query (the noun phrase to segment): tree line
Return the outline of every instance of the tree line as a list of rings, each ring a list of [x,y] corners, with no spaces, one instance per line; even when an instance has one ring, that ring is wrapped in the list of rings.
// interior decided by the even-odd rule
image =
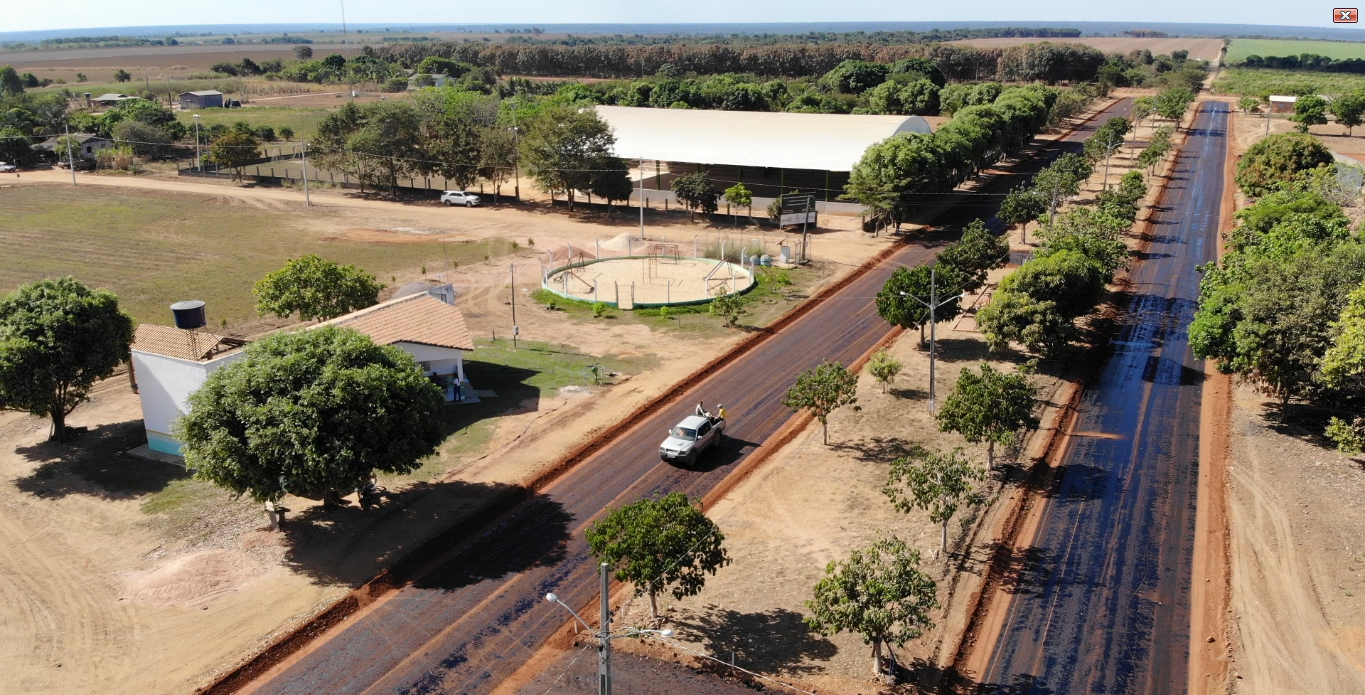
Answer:
[[[952,119],[931,134],[901,133],[870,147],[853,169],[843,198],[861,203],[876,215],[888,215],[897,225],[909,209],[928,200],[925,196],[950,191],[980,170],[1019,150],[1047,124],[1050,112],[1058,97],[1057,90],[1037,85],[1005,89],[989,104],[968,106],[955,112]]]
[[[1271,69],[1308,71],[1336,73],[1365,74],[1365,59],[1356,58],[1334,59],[1332,57],[1308,53],[1298,55],[1280,56],[1270,56],[1248,55],[1239,66],[1243,67]]]
[[[1214,360],[1219,371],[1237,375],[1286,405],[1298,401],[1326,420],[1326,433],[1345,453],[1359,453],[1365,446],[1365,420],[1358,415],[1365,392],[1365,241],[1342,207],[1360,205],[1360,189],[1339,179],[1332,153],[1311,135],[1290,133],[1269,136],[1252,146],[1237,166],[1236,183],[1254,202],[1236,214],[1238,225],[1226,238],[1227,251],[1220,262],[1203,267],[1199,305],[1189,332],[1192,351],[1199,357]]]
[[[491,44],[444,42],[366,46],[363,53],[386,62],[413,68],[430,55],[495,69],[501,74],[558,77],[593,77],[626,78],[656,74],[663,65],[672,65],[682,72],[703,75],[741,73],[777,77],[807,77],[825,74],[847,59],[889,64],[904,58],[924,58],[938,65],[950,80],[1005,79],[1054,83],[1066,80],[1092,80],[1105,59],[1103,52],[1081,44],[1042,42],[1004,48],[981,49],[958,44],[798,43],[794,42],[757,45],[697,44],[674,42],[652,45],[608,45],[594,44],[565,46],[535,43],[501,43]]]

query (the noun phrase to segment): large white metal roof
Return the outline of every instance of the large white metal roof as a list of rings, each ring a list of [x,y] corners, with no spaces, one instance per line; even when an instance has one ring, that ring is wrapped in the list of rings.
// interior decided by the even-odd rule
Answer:
[[[931,133],[931,126],[919,116],[817,114],[596,106],[599,116],[612,127],[616,137],[615,154],[626,160],[639,159],[749,167],[763,167],[831,171],[850,171],[870,146],[900,132]]]

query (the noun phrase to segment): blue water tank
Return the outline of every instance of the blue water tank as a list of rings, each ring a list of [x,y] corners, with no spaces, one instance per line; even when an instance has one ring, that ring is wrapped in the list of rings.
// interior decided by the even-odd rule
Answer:
[[[207,323],[206,319],[205,302],[198,300],[189,300],[175,303],[171,305],[176,327],[181,329],[192,330],[204,327]]]

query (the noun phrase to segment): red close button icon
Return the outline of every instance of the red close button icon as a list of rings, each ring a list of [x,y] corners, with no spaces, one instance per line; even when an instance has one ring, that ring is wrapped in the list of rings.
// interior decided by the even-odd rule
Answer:
[[[1333,23],[1358,23],[1358,18],[1359,14],[1357,8],[1335,8],[1333,11]]]

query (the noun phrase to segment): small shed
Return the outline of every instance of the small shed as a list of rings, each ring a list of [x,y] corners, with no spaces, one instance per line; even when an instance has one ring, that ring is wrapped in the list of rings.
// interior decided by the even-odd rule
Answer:
[[[183,110],[210,108],[220,108],[224,106],[224,94],[218,90],[187,91],[179,95],[179,106]]]
[[[83,159],[90,160],[95,159],[99,151],[113,145],[111,140],[93,134],[81,133],[71,134],[73,140],[79,146],[71,153]],[[61,143],[61,138],[66,136],[54,136],[42,142],[33,145],[31,149],[39,151],[52,152],[65,162],[67,155],[66,146]]]
[[[1286,95],[1272,95],[1268,97],[1271,113],[1294,113],[1294,104],[1298,101],[1298,96]]]

